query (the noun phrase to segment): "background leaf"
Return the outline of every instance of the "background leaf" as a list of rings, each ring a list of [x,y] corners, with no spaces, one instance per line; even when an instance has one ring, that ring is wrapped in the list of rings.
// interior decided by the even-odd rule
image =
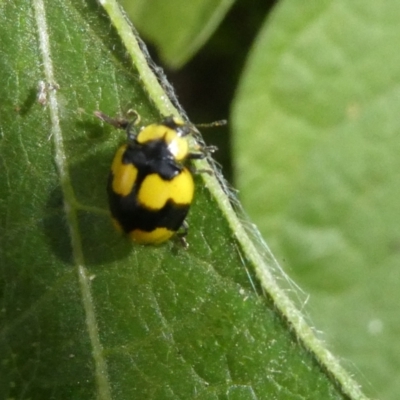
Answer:
[[[213,33],[235,0],[192,0],[188,2],[184,0],[171,0],[167,2],[160,0],[140,0],[132,1],[126,0],[121,2],[137,28],[147,40],[156,47],[163,62],[171,68],[179,68],[192,57]]]
[[[400,353],[397,336],[400,326],[398,315],[399,289],[400,190],[399,159],[400,141],[399,94],[400,60],[397,44],[400,39],[400,4],[395,2],[356,1],[325,1],[306,3],[299,1],[283,1],[263,27],[253,47],[233,109],[232,117],[236,131],[235,142],[238,184],[244,205],[292,276],[311,295],[308,308],[315,324],[324,331],[327,339],[342,356],[355,364],[350,366],[372,395],[384,399],[397,399],[400,388],[396,376],[400,366]]]
[[[135,48],[124,49],[109,19],[95,1],[53,1],[1,2],[0,37],[3,51],[0,68],[1,93],[0,190],[0,275],[1,279],[0,366],[0,392],[7,398],[58,399],[130,399],[217,398],[236,399],[259,398],[321,398],[326,399],[363,398],[358,388],[302,322],[301,317],[277,286],[265,262],[273,263],[272,257],[256,265],[253,260],[259,258],[229,206],[229,200],[217,185],[215,177],[197,178],[197,196],[189,219],[192,229],[189,235],[190,248],[187,252],[172,241],[160,247],[134,246],[116,234],[110,224],[105,197],[105,183],[113,152],[125,136],[94,119],[93,111],[99,109],[114,116],[134,106],[146,123],[158,119],[160,112],[153,104],[161,104],[162,113],[170,108],[166,95],[156,98],[159,88],[149,80],[150,69],[140,63],[144,56]],[[41,80],[46,84],[47,102],[36,102],[37,88]],[[111,17],[122,38],[127,31],[123,19]],[[104,2],[110,15],[116,7],[113,1]],[[127,54],[134,56],[136,69],[132,67]]]

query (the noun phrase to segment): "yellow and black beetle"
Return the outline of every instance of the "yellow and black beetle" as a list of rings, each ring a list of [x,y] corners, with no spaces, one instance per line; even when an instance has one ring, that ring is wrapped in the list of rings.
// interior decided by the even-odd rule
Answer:
[[[182,237],[187,233],[186,217],[193,199],[194,191],[194,184],[191,171],[184,165],[185,161],[192,159],[201,159],[214,150],[214,147],[203,147],[198,145],[192,150],[187,137],[193,130],[193,126],[174,116],[164,117],[160,123],[154,123],[136,130],[139,118],[132,122],[111,118],[100,112],[95,112],[96,116],[118,128],[127,130],[127,143],[121,146],[117,151],[112,162],[107,189],[109,205],[113,221],[118,230],[125,232],[134,241],[141,244],[159,244],[169,239],[176,233]],[[213,125],[225,123],[221,121]]]

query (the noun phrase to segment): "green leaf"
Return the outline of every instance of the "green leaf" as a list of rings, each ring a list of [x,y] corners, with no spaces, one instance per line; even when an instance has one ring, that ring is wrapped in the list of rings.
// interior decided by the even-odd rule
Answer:
[[[400,384],[395,378],[400,366],[400,351],[397,334],[400,328],[397,309],[400,298],[399,284],[400,196],[400,117],[400,97],[397,86],[400,76],[400,54],[397,48],[400,38],[400,5],[397,1],[377,2],[372,0],[340,1],[325,0],[317,2],[283,1],[266,22],[255,43],[245,71],[233,110],[233,123],[236,132],[235,145],[240,193],[246,209],[269,241],[272,248],[304,289],[311,294],[309,306],[313,320],[343,358],[355,364],[350,367],[367,386],[372,396],[387,399],[398,399]]]
[[[173,68],[179,68],[194,56],[216,29],[234,2],[234,0],[193,0],[189,2],[184,0],[138,0],[134,1],[124,0],[121,1],[128,14],[143,37],[156,47],[159,55],[165,64]]]
[[[168,96],[148,66],[146,56],[114,1],[102,1],[104,11],[96,1],[68,0],[19,0],[0,4],[0,35],[2,54],[0,58],[1,103],[0,134],[0,288],[1,309],[0,318],[0,392],[5,398],[56,399],[222,399],[284,398],[363,399],[358,387],[315,337],[277,282],[288,284],[267,248],[257,239],[253,242],[232,208],[226,188],[220,186],[221,177],[204,174],[197,179],[197,194],[190,216],[189,250],[185,250],[175,241],[156,247],[134,245],[118,235],[110,223],[105,197],[105,185],[113,152],[125,136],[94,119],[93,112],[98,109],[114,116],[134,107],[146,122],[152,122],[163,114],[176,113]],[[36,99],[38,85],[42,88],[40,103]]]

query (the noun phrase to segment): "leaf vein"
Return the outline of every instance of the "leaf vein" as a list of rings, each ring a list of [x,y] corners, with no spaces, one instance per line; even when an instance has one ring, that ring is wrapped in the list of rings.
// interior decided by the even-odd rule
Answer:
[[[50,136],[53,140],[55,151],[55,162],[58,170],[64,201],[64,208],[66,215],[66,220],[69,227],[73,255],[77,268],[82,299],[86,317],[86,324],[92,348],[92,353],[95,365],[95,375],[97,383],[98,399],[103,400],[111,400],[111,391],[107,371],[107,366],[103,354],[103,350],[100,341],[99,334],[96,322],[96,315],[90,288],[90,279],[86,270],[82,247],[77,214],[75,205],[76,203],[73,190],[70,179],[65,153],[59,115],[59,108],[55,89],[48,92],[48,106],[50,114],[51,124]],[[47,24],[45,8],[43,0],[34,0],[33,4],[39,39],[39,45],[42,58],[45,78],[47,83],[54,84],[55,80],[51,52],[48,28]]]

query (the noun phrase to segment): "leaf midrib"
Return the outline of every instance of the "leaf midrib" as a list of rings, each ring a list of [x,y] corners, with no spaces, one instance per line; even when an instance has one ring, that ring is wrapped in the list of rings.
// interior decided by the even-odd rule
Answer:
[[[48,97],[48,106],[51,124],[49,138],[53,139],[54,149],[54,159],[58,171],[64,203],[64,209],[66,216],[66,222],[69,228],[71,242],[73,261],[76,267],[82,300],[85,313],[87,330],[92,348],[92,353],[94,360],[98,399],[103,400],[112,400],[109,378],[108,378],[106,361],[103,356],[103,349],[100,340],[96,319],[96,315],[90,285],[90,279],[86,270],[79,227],[77,212],[77,204],[71,182],[68,167],[66,160],[62,132],[60,125],[59,105],[56,90],[49,90]],[[33,0],[34,15],[37,27],[39,43],[39,50],[41,55],[44,75],[46,83],[54,84],[56,81],[54,74],[47,23],[45,6],[43,0]]]

